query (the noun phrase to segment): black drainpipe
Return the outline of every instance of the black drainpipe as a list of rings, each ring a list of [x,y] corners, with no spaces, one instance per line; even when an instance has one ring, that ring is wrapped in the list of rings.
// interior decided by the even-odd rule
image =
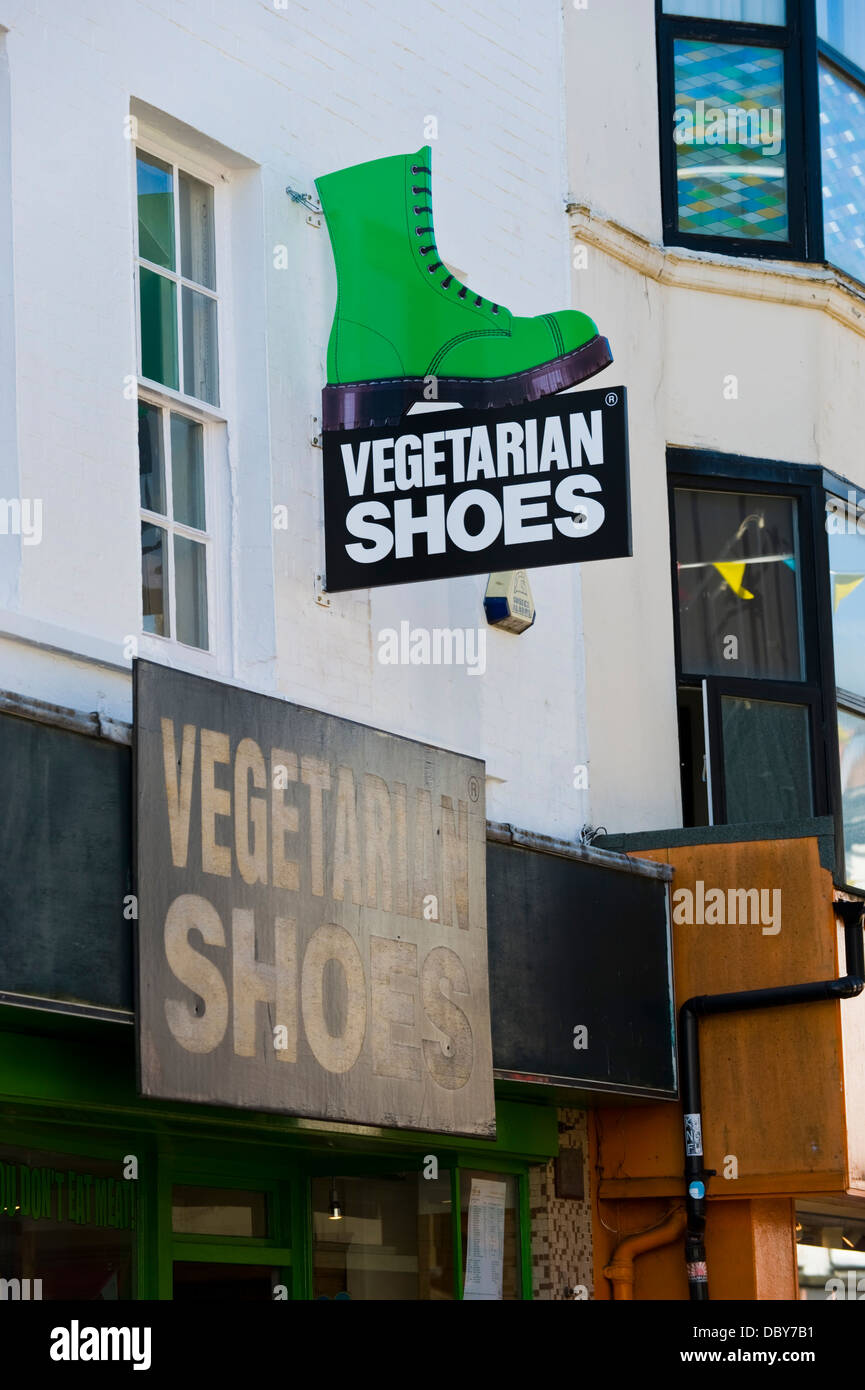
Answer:
[[[681,1091],[684,1111],[686,1202],[687,1223],[685,1246],[690,1301],[707,1301],[709,1297],[705,1244],[705,1194],[707,1181],[717,1171],[704,1169],[702,1141],[702,1108],[698,1019],[704,1016],[855,997],[865,989],[865,949],[862,932],[865,903],[858,901],[842,901],[834,903],[834,910],[844,923],[846,975],[838,979],[780,987],[693,997],[682,1004],[679,1013],[679,1052],[681,1071]]]

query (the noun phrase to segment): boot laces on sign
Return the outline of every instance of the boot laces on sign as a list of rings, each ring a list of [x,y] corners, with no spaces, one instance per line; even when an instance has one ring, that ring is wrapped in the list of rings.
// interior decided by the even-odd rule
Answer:
[[[420,255],[426,256],[432,252],[439,256],[435,242],[433,226],[415,226],[415,236],[429,235],[431,239],[430,243],[419,248]],[[449,272],[440,282],[442,288],[457,287],[458,298],[464,299],[472,292]],[[412,208],[416,217],[427,214],[432,218],[433,210],[430,205],[417,204]],[[413,184],[410,189],[413,196],[424,194],[431,199],[431,188]],[[411,172],[412,176],[423,173],[431,178],[431,169],[427,166],[411,164]],[[447,268],[439,258],[427,266],[429,274],[433,274],[438,270]],[[475,307],[483,306],[483,296],[475,294],[474,303]],[[499,305],[491,302],[492,313],[499,314]]]

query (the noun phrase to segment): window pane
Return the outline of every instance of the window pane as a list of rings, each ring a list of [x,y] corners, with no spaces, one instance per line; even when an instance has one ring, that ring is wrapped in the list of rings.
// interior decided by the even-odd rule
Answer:
[[[822,62],[819,68],[823,211],[826,258],[857,279],[865,280],[865,94]]]
[[[426,1179],[418,1172],[398,1172],[380,1176],[315,1178],[312,1183],[313,1241],[313,1296],[317,1299],[385,1300],[389,1301],[448,1300],[454,1298],[454,1262],[450,1173],[444,1172],[436,1179]],[[337,1221],[330,1218],[333,1193],[341,1215]]]
[[[789,239],[784,106],[784,60],[782,50],[759,46],[711,43],[694,39],[679,39],[674,42],[675,109],[673,137],[675,141],[679,230],[690,234],[781,241]]]
[[[278,1270],[264,1265],[252,1266],[217,1262],[173,1261],[172,1301],[191,1301],[235,1303],[239,1301],[261,1301],[272,1302],[278,1278]]]
[[[170,426],[173,509],[175,521],[202,530],[206,530],[204,484],[203,425],[187,417],[172,412]]]
[[[142,606],[144,631],[164,636],[170,636],[167,599],[166,549],[166,533],[162,528],[147,522],[142,522]]]
[[[743,22],[784,25],[786,21],[785,0],[663,0],[663,10],[666,14]]]
[[[179,387],[176,306],[176,290],[174,282],[141,266],[139,270],[140,282],[141,348],[142,352],[141,370],[144,377],[175,389]]]
[[[464,1299],[472,1301],[489,1300],[515,1300],[521,1297],[518,1226],[518,1184],[516,1176],[460,1169],[460,1177]]]
[[[827,520],[836,686],[865,698],[865,558],[865,535],[857,530],[857,517],[839,504],[834,502],[829,505]],[[861,525],[865,531],[865,519]]]
[[[19,1288],[20,1298],[29,1300],[110,1301],[131,1299],[134,1295],[138,1183],[123,1179],[123,1163],[59,1153],[0,1146],[0,1279],[30,1281],[27,1292]],[[5,1290],[4,1298],[16,1297],[12,1290]]]
[[[864,1285],[859,1283],[865,1273],[865,1223],[854,1208],[851,1213],[843,1209],[832,1212],[813,1212],[797,1204],[797,1260],[799,1275],[799,1298],[816,1301],[834,1301],[837,1294],[828,1292],[829,1288],[838,1289],[837,1285],[830,1286],[828,1280],[835,1278],[840,1279],[844,1294],[838,1292],[837,1297],[849,1296],[861,1301]]]
[[[730,824],[803,818],[813,815],[809,719],[806,707],[740,698],[722,697],[722,731],[727,820]]]
[[[710,824],[709,809],[709,789],[705,747],[703,690],[681,687],[678,693],[678,715],[681,789],[682,793],[683,823],[685,827],[704,826]]]
[[[215,261],[213,215],[213,187],[181,171],[179,176],[181,261],[181,270],[183,276],[215,291]]]
[[[173,174],[170,166],[151,156],[139,152],[137,158],[138,220],[139,256],[168,269],[175,269],[173,182]]]
[[[861,0],[817,0],[817,24],[819,36],[860,67],[865,68],[865,6]]]
[[[162,412],[157,406],[139,401],[138,410],[139,469],[141,506],[147,510],[164,514],[166,510],[165,504]]]
[[[846,872],[846,883],[865,889],[865,718],[844,710],[838,710],[842,803]]]
[[[706,675],[797,680],[803,678],[799,566],[795,504],[791,498],[685,489],[676,489],[675,498],[679,617],[682,671]]]
[[[218,406],[217,306],[214,299],[183,286],[182,290],[184,379],[184,391],[188,395]]]
[[[175,581],[175,602],[177,639],[184,644],[204,650],[208,650],[208,621],[206,575],[206,547],[202,544],[180,535],[174,536]]]
[[[264,1192],[206,1187],[179,1185],[173,1187],[172,1202],[172,1228],[175,1233],[264,1238],[268,1236],[267,1209],[267,1198]]]

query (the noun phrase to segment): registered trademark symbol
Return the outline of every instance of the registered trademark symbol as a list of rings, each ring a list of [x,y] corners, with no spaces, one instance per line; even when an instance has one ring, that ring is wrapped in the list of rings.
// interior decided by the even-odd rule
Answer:
[[[605,401],[608,406],[612,406],[616,405],[618,401],[618,395],[614,392],[609,392],[606,396]]]
[[[471,776],[468,781],[468,786],[469,796],[472,802],[476,802],[479,800],[480,792],[480,786],[478,778],[474,776]]]

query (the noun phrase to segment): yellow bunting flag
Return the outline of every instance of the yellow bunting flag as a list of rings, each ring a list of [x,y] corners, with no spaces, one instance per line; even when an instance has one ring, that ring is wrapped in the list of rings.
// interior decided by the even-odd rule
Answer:
[[[865,577],[863,574],[833,574],[833,612],[837,612],[839,606],[842,600],[855,590]]]
[[[746,562],[713,562],[713,566],[718,572],[722,578],[738,597],[747,600],[753,599],[754,595],[742,586],[742,581],[746,567]]]

